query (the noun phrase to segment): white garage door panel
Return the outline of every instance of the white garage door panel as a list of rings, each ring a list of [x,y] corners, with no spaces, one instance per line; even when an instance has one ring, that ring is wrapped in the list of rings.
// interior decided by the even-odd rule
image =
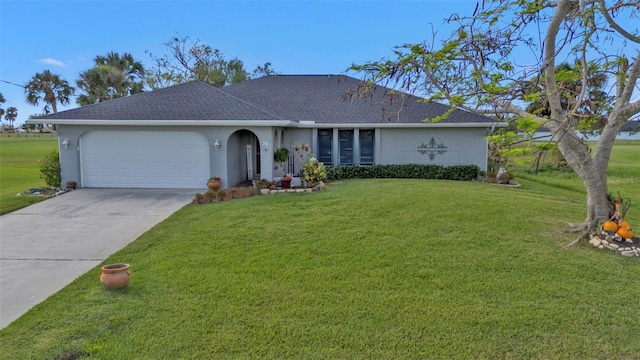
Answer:
[[[82,136],[81,143],[81,155],[83,179],[83,186],[88,187],[162,188],[202,188],[210,176],[209,161],[209,144],[205,137],[195,132],[177,132],[93,131]]]

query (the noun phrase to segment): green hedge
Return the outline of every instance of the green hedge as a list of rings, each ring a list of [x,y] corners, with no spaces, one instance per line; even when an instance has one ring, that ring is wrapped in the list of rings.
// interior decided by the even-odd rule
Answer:
[[[372,178],[404,178],[435,179],[467,181],[476,179],[477,175],[480,170],[478,166],[474,165],[463,165],[449,166],[409,164],[403,165],[384,165],[362,166],[341,166],[335,167],[327,166],[327,180],[332,180]]]

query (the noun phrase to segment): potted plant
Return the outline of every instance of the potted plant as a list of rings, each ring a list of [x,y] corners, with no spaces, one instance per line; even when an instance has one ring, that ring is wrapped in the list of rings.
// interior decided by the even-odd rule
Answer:
[[[207,182],[207,186],[209,189],[210,190],[215,192],[219,190],[221,186],[221,178],[217,176],[213,176],[215,177],[211,177]]]
[[[291,187],[291,183],[292,177],[289,173],[281,178],[281,186],[283,189],[287,189]]]
[[[289,150],[286,148],[278,148],[274,153],[274,162],[279,164],[282,165],[288,160],[289,154]]]

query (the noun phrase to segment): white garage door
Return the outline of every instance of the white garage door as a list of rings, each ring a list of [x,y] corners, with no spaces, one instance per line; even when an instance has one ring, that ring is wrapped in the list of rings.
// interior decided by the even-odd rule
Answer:
[[[195,132],[125,131],[92,131],[82,136],[80,145],[81,151],[82,187],[145,188],[204,188],[210,175],[209,143],[204,136]]]

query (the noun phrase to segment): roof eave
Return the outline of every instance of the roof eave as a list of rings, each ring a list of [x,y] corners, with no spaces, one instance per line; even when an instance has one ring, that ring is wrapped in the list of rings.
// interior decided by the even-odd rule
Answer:
[[[493,122],[495,123],[481,122],[457,123],[448,123],[444,122],[438,123],[380,123],[376,122],[368,123],[317,123],[310,121],[305,121],[297,122],[290,120],[93,120],[71,119],[30,119],[25,122],[31,124],[73,125],[88,126],[217,126],[232,126],[277,127],[316,128],[471,128],[506,127],[508,123]]]
[[[495,127],[500,128],[509,126],[507,123],[493,122],[494,123],[484,122],[454,123],[430,123],[426,122],[422,123],[319,123],[321,124],[316,123],[312,124],[308,122],[302,122],[296,125],[300,128],[490,128]]]
[[[109,126],[245,126],[268,127],[279,126],[284,127],[298,125],[290,120],[94,120],[72,119],[31,119],[26,121],[27,124],[41,124],[43,123],[57,125]]]

